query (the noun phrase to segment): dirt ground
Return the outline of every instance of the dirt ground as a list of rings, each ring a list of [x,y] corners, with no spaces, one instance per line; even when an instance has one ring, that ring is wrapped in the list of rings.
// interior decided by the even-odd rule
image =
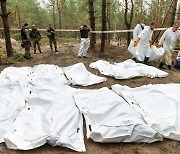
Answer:
[[[59,43],[58,48],[60,52],[58,54],[50,52],[48,44],[43,46],[42,54],[37,53],[36,55],[32,53],[33,59],[31,60],[19,61],[15,60],[11,60],[11,62],[7,62],[7,59],[1,59],[0,66],[0,71],[7,67],[12,66],[20,67],[23,66],[33,66],[39,64],[53,64],[57,65],[61,67],[68,66],[79,62],[83,62],[86,66],[89,71],[97,75],[102,76],[97,70],[92,69],[88,67],[91,62],[94,62],[100,59],[109,61],[110,62],[121,62],[132,57],[127,51],[126,47],[122,46],[117,46],[111,45],[107,46],[105,54],[100,56],[98,50],[93,52],[89,50],[89,58],[78,58],[77,53],[79,48],[79,44],[67,43]],[[123,143],[113,144],[105,144],[95,143],[91,140],[85,137],[86,151],[85,153],[90,154],[94,153],[95,154],[180,154],[180,142],[175,141],[166,139],[162,142],[158,142],[150,144],[140,143],[131,143],[127,144]],[[173,68],[173,71],[166,70],[169,74],[169,76],[165,78],[160,78],[152,79],[144,77],[127,80],[117,80],[108,76],[108,81],[97,85],[87,87],[87,89],[94,89],[103,87],[107,87],[111,88],[112,85],[117,84],[126,85],[131,87],[135,87],[140,86],[151,83],[153,84],[178,83],[180,82],[180,71]],[[27,151],[16,151],[7,149],[5,144],[0,144],[0,154],[50,154],[70,154],[77,153],[65,148],[57,147],[52,147],[47,144],[43,146],[33,150]],[[17,53],[23,53],[23,49],[16,43],[16,47],[15,49]],[[156,61],[150,64],[153,66],[158,66],[158,62]],[[4,48],[0,47],[0,54],[4,53]],[[174,60],[176,56],[176,52],[174,53]],[[77,88],[83,88],[78,86],[74,86]],[[96,49],[99,49],[98,45]]]

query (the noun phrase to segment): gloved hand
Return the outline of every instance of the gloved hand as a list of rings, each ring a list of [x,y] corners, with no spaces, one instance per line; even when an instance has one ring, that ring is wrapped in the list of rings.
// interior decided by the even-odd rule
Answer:
[[[152,33],[152,39],[156,38],[155,37],[154,33]]]
[[[158,44],[157,48],[161,48],[161,45]]]
[[[152,42],[149,42],[150,48],[152,46]]]
[[[139,41],[140,40],[136,40],[135,42],[134,40],[134,47],[136,47],[138,45]]]

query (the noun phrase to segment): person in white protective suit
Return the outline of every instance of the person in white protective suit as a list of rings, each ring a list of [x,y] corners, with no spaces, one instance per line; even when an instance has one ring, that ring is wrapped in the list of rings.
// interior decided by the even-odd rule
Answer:
[[[138,36],[140,33],[144,28],[145,24],[145,20],[143,18],[140,23],[136,25],[136,26],[133,31],[133,41],[136,41],[138,38]]]
[[[161,38],[159,42],[158,47],[159,49],[162,46],[164,48],[165,52],[161,60],[160,61],[159,68],[164,68],[164,64],[167,65],[169,70],[171,70],[172,64],[172,53],[176,44],[178,38],[180,38],[180,31],[178,29],[180,26],[180,21],[175,21],[173,25],[174,26],[170,28],[165,31]]]
[[[91,30],[91,28],[90,28],[86,25],[84,25],[80,27],[81,42],[80,47],[78,54],[79,59],[80,58],[83,56],[85,58],[87,58],[87,51],[90,45],[90,40],[88,36],[88,34]]]
[[[150,50],[151,45],[151,41],[153,36],[153,31],[155,27],[156,29],[157,23],[154,21],[153,20],[150,24],[150,26],[146,26],[145,25],[144,30],[142,30],[138,36],[138,38],[135,42],[134,40],[134,46],[135,48],[138,44],[137,51],[139,56],[138,60],[140,61],[138,62],[141,62],[145,64],[147,64],[148,61],[150,57],[151,53],[151,48]]]
[[[133,31],[133,41],[136,41],[138,38],[138,36],[140,33],[144,28],[145,24],[145,20],[143,19],[142,19],[139,24],[137,24]],[[134,57],[131,58],[134,60],[136,60],[136,58]]]

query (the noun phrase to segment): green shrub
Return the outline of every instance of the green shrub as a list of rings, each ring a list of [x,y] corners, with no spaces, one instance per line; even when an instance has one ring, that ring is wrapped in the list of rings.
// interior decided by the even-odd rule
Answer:
[[[20,33],[14,33],[16,34],[12,34],[11,37],[17,41],[21,40],[20,39]]]
[[[19,61],[25,61],[24,56],[24,54],[19,54],[18,58],[16,59]]]

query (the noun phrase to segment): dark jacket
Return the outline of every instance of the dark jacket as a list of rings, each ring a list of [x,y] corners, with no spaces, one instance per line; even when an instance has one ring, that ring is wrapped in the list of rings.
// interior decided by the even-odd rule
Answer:
[[[41,36],[40,32],[36,29],[32,29],[30,32],[30,34],[29,34],[31,39],[40,39],[41,37]]]
[[[55,30],[52,28],[48,28],[47,31],[48,32],[47,36],[50,38],[55,38]]]
[[[88,38],[88,32],[91,30],[87,27],[82,27],[84,28],[80,29],[81,38]]]
[[[27,40],[28,40],[28,35],[27,37],[28,33],[27,35],[24,25],[21,30],[21,39],[22,41]]]

